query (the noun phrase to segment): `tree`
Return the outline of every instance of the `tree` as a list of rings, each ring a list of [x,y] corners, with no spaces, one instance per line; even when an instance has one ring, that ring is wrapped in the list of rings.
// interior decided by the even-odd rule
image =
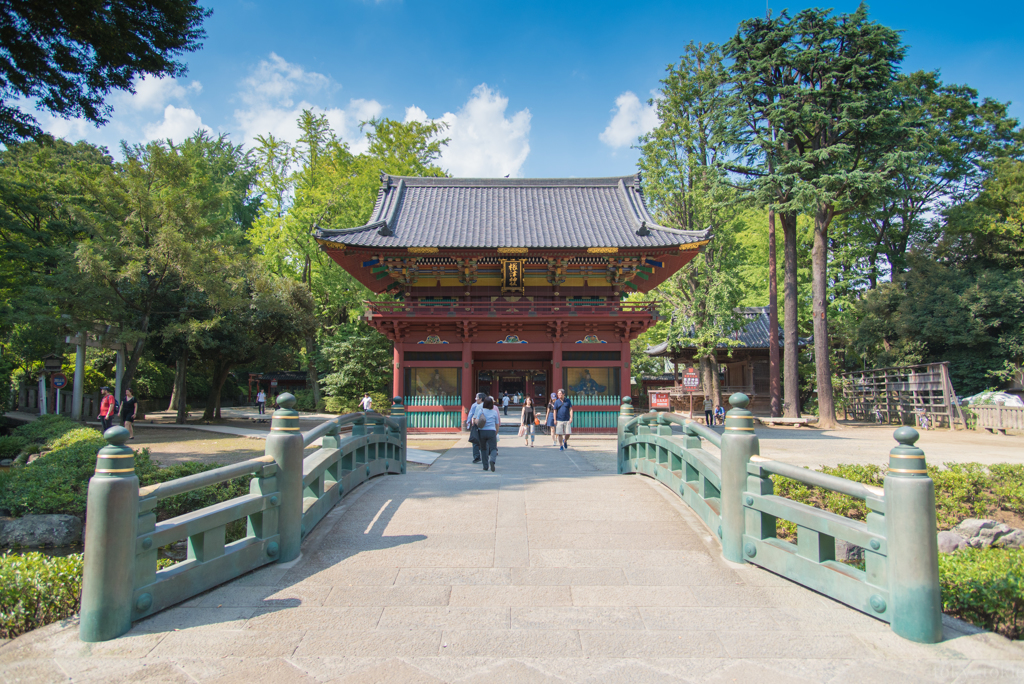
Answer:
[[[660,291],[671,307],[668,340],[671,347],[694,346],[701,367],[704,391],[719,406],[717,348],[736,344],[729,335],[741,325],[733,311],[741,296],[740,283],[735,268],[739,251],[733,235],[737,215],[734,192],[725,184],[721,169],[729,151],[730,99],[726,87],[728,76],[719,46],[689,43],[678,65],[670,66],[655,103],[661,123],[650,133],[641,137],[639,166],[644,173],[646,198],[661,224],[689,231],[711,227],[715,238]]]
[[[120,0],[73,2],[58,0],[8,0],[0,17],[0,43],[5,58],[0,61],[0,143],[6,145],[43,134],[36,119],[18,107],[17,101],[32,100],[37,107],[63,118],[82,118],[96,124],[105,124],[111,109],[103,100],[113,89],[134,92],[133,79],[140,75],[179,76],[186,74],[186,66],[174,58],[198,50],[205,35],[201,22],[213,12],[199,6],[196,0]]]
[[[910,129],[906,148],[911,151],[895,169],[894,180],[878,198],[853,215],[853,224],[860,234],[854,238],[866,246],[869,287],[874,288],[880,275],[888,272],[892,278],[907,269],[906,254],[911,248],[933,244],[942,230],[935,218],[975,199],[1001,159],[1019,159],[1024,151],[1024,140],[1017,121],[1006,114],[1008,105],[986,98],[979,100],[977,91],[967,86],[942,84],[936,72],[922,72],[899,76],[895,84],[900,111]],[[883,254],[887,263],[883,266],[877,262]]]
[[[124,162],[96,179],[87,181],[87,193],[96,206],[91,223],[92,238],[78,247],[78,266],[113,295],[119,308],[107,315],[97,311],[97,322],[119,325],[124,340],[133,344],[123,381],[130,385],[151,331],[154,316],[162,312],[175,315],[194,313],[188,309],[160,310],[157,305],[172,298],[172,293],[195,289],[214,302],[229,302],[240,296],[246,277],[237,268],[247,248],[243,239],[247,226],[238,219],[252,214],[251,205],[248,156],[222,136],[215,139],[202,131],[180,145],[159,142],[123,147]]]
[[[815,228],[812,255],[812,304],[819,427],[831,428],[836,425],[832,388],[828,310],[828,267],[829,227],[835,217],[854,211],[886,187],[898,165],[906,160],[897,147],[909,137],[908,125],[898,108],[894,80],[905,51],[897,31],[868,20],[867,6],[862,4],[853,14],[832,15],[828,10],[807,9],[790,20],[784,11],[777,21],[751,20],[743,22],[732,45],[740,97],[764,97],[765,92],[778,92],[778,97],[765,112],[769,127],[778,133],[777,139],[760,138],[766,158],[773,161],[772,174],[763,180],[793,189],[792,198],[782,209],[794,212],[806,207],[814,213]],[[780,67],[794,74],[793,82],[779,86],[773,72]]]

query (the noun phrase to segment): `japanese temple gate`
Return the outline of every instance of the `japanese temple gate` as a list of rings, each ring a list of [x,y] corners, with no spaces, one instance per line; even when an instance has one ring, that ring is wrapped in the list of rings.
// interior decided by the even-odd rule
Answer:
[[[710,238],[708,231],[682,231],[657,225],[644,205],[639,176],[586,179],[466,179],[383,176],[373,215],[364,227],[315,231],[317,243],[341,266],[376,293],[387,293],[397,301],[368,301],[367,321],[394,342],[394,395],[406,398],[410,429],[458,432],[477,392],[523,394],[544,405],[549,393],[564,388],[575,404],[574,431],[615,432],[621,396],[630,390],[630,342],[657,320],[654,303],[623,301],[629,293],[649,291],[687,263]]]

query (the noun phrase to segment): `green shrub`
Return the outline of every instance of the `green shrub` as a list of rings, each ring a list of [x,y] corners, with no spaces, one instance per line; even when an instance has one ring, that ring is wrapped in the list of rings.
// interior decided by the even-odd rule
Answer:
[[[313,394],[312,390],[296,390],[293,394],[296,398],[295,410],[300,411],[312,412],[316,410],[316,406],[313,400]]]
[[[13,434],[30,442],[45,444],[80,426],[65,416],[49,414],[40,417],[36,420],[15,429]]]
[[[29,443],[27,439],[23,437],[15,435],[6,436],[0,437],[0,459],[15,459]]]
[[[1024,637],[1024,550],[988,549],[974,549],[968,548],[949,555],[939,554],[940,582],[944,612],[1013,639]]]
[[[70,617],[78,611],[80,603],[82,568],[82,554],[75,554],[63,557],[51,557],[35,552],[22,555],[8,554],[0,555],[0,639],[9,639],[55,621]]]
[[[357,401],[350,398],[338,397],[327,397],[325,401],[325,410],[330,413],[343,414],[355,412],[359,410]]]
[[[17,517],[29,514],[69,514],[84,518],[88,481],[94,472],[97,451],[107,443],[96,429],[76,427],[51,441],[53,450],[30,464],[0,473],[0,508],[9,511],[12,516]]]

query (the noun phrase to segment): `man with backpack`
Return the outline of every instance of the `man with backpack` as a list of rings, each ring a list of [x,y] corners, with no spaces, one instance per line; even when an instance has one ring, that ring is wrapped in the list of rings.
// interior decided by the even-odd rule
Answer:
[[[473,447],[473,463],[481,462],[481,456],[479,434],[479,428],[476,421],[480,414],[485,396],[483,393],[477,393],[475,404],[472,404],[469,410],[466,424],[470,434],[469,440]]]
[[[100,389],[102,397],[100,407],[100,415],[97,417],[100,419],[102,427],[101,431],[104,432],[112,426],[114,417],[117,415],[117,403],[107,387],[105,386]]]

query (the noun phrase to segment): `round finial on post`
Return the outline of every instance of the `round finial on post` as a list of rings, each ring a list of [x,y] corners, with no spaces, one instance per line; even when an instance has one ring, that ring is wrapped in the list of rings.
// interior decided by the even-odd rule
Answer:
[[[278,395],[277,400],[278,405],[286,409],[294,409],[297,402],[297,400],[295,396],[289,393],[283,393]]]
[[[112,446],[123,446],[128,440],[130,436],[129,432],[126,428],[119,426],[115,426],[106,430],[103,434],[104,439]]]
[[[621,403],[625,405],[625,404],[632,405],[632,400],[630,396],[622,396],[621,399]]]
[[[904,426],[895,430],[893,435],[896,441],[902,446],[914,448],[914,444],[919,440],[920,436],[918,431],[912,427]]]
[[[737,392],[730,396],[729,402],[732,407],[738,409],[746,409],[750,402],[749,397],[743,393]]]
[[[403,405],[403,398],[399,396],[396,396],[392,398],[392,404],[395,405],[399,406]]]

